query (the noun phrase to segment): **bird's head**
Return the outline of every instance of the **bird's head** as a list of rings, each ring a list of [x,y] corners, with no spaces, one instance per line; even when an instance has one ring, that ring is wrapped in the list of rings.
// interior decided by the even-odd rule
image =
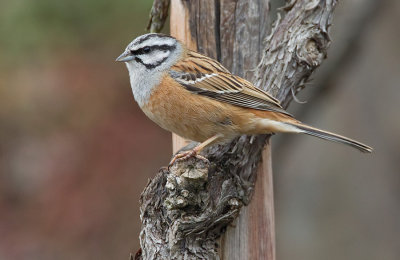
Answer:
[[[124,62],[127,64],[128,69],[160,70],[165,69],[173,65],[181,55],[183,49],[181,43],[174,38],[170,36],[162,34],[151,33],[140,36],[135,39],[127,46],[125,50],[115,61]]]

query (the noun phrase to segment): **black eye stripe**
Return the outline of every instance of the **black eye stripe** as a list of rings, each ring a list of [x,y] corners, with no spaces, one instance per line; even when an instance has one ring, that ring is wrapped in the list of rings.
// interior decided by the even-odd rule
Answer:
[[[174,45],[153,45],[151,46],[146,46],[136,50],[132,50],[129,52],[133,55],[140,55],[144,54],[149,53],[155,50],[167,51],[171,51],[175,49],[177,47]]]
[[[164,59],[163,59],[159,61],[155,64],[148,64],[143,62],[143,60],[137,57],[135,57],[135,61],[143,65],[148,69],[153,69],[157,67],[163,63],[167,58],[166,56]]]

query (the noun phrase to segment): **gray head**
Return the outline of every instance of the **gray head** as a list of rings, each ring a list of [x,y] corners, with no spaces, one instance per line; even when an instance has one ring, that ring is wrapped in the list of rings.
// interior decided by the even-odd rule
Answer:
[[[174,38],[170,36],[162,34],[150,33],[138,37],[129,44],[126,49],[115,61],[126,62],[128,69],[151,70],[159,70],[172,65],[180,55],[182,51],[182,48],[179,42]]]

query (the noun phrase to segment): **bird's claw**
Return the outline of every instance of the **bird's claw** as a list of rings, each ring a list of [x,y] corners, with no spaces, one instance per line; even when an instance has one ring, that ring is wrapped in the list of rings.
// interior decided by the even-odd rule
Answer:
[[[168,169],[176,162],[183,161],[188,159],[192,157],[195,157],[206,162],[207,163],[209,162],[208,159],[203,156],[199,155],[196,149],[192,149],[194,150],[191,150],[181,153],[175,155],[169,164]]]

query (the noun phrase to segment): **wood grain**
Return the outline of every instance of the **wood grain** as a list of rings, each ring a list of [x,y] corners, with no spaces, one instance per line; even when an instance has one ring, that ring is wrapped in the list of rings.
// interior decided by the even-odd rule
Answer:
[[[188,19],[189,19],[187,10],[183,4],[181,0],[171,0],[171,4],[170,27],[170,34],[181,41],[185,43],[189,48],[193,50],[197,50],[197,44],[193,40],[193,39],[190,35],[189,23]],[[184,147],[190,143],[190,140],[187,140],[173,133],[172,136],[172,150],[173,154],[174,154]]]
[[[273,184],[271,162],[271,148],[269,144],[263,149],[262,161],[259,166],[257,173],[257,180],[255,184],[255,191],[250,204],[242,208],[239,216],[235,221],[233,225],[228,228],[222,239],[221,259],[262,259],[269,260],[276,259],[275,234],[274,207]]]
[[[266,38],[269,27],[268,18],[269,5],[267,1],[241,1],[223,0],[221,1],[192,1],[190,5],[183,5],[181,1],[172,1],[171,12],[171,35],[181,40],[191,48],[218,60],[231,71],[235,74],[251,80],[253,75],[253,71],[261,60],[263,47],[261,43]],[[237,220],[238,224],[234,227],[228,227],[227,232],[224,236],[222,246],[222,259],[244,259],[250,254],[258,257],[250,259],[257,259],[261,256],[267,260],[275,260],[275,239],[272,174],[269,147],[264,148],[262,163],[257,173],[258,179],[256,183],[254,198],[249,206],[243,208]],[[173,133],[173,153],[187,145],[189,141]]]

